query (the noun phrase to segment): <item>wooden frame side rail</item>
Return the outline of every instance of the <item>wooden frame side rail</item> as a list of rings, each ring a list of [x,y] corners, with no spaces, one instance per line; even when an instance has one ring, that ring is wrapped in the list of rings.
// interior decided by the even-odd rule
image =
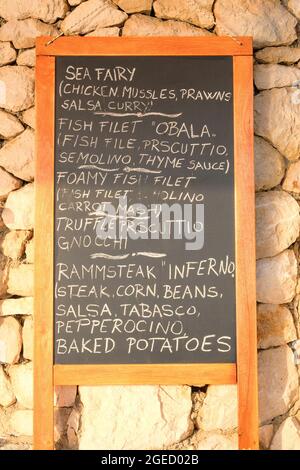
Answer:
[[[35,209],[35,295],[34,307],[35,311],[34,318],[34,449],[53,449],[54,430],[53,401],[53,247],[54,225],[54,116],[55,62],[54,57],[45,57],[38,57],[36,68],[36,122],[37,126],[36,139]]]
[[[258,420],[256,338],[255,254],[253,144],[252,38],[239,38],[241,44],[229,37],[157,38],[87,38],[73,37],[59,38],[47,47],[48,37],[37,38],[36,91],[37,125],[36,148],[37,154],[36,165],[35,254],[35,329],[34,352],[34,449],[54,449],[54,406],[53,394],[55,385],[148,384],[237,384],[238,390],[239,449],[258,449]],[[54,227],[54,138],[55,98],[55,57],[61,55],[167,55],[196,55],[233,55],[235,183],[236,266],[237,364],[189,364],[87,365],[53,365],[53,249]]]

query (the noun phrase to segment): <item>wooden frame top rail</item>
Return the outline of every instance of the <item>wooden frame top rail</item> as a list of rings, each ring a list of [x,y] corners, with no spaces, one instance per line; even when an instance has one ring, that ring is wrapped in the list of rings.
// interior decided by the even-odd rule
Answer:
[[[37,38],[36,47],[36,54],[39,56],[43,55],[50,56],[106,55],[161,56],[177,55],[188,56],[252,56],[252,37],[239,37],[235,38],[229,37],[206,36],[196,37],[123,37],[107,37],[103,38],[95,37],[85,37],[83,42],[81,36],[67,36],[54,40],[50,45],[46,44],[54,37],[41,37]],[[189,46],[187,49],[187,38],[189,42]],[[142,47],[139,46],[142,39]]]

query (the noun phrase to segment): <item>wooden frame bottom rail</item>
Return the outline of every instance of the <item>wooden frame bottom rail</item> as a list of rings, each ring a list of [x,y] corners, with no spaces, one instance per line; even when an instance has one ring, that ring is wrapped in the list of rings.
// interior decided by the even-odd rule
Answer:
[[[236,364],[148,364],[150,365],[140,364],[130,365],[124,364],[114,365],[54,365],[54,384],[57,385],[130,385],[169,385],[188,384],[192,385],[215,384],[235,384],[237,380]]]

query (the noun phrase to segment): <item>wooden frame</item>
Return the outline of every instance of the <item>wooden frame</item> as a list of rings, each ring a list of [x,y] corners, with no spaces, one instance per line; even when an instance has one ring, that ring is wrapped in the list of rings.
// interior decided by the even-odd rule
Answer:
[[[34,449],[53,449],[54,443],[53,385],[149,384],[238,384],[238,420],[240,449],[258,449],[257,363],[256,354],[256,323],[254,197],[253,138],[252,39],[223,37],[160,38],[156,37],[136,38],[90,38],[70,37],[60,38],[47,46],[48,37],[37,38],[36,88],[37,126],[36,148],[37,152],[36,169],[35,275],[34,408]],[[53,288],[54,182],[54,123],[55,57],[61,55],[155,55],[159,56],[180,55],[222,55],[233,56],[234,108],[235,194],[236,258],[237,364],[205,364],[101,365],[53,365]]]

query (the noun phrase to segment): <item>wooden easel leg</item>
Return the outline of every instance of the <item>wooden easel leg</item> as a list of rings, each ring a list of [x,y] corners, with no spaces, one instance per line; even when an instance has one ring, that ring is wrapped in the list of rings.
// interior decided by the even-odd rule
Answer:
[[[46,381],[42,379],[43,386],[39,388],[39,379],[37,376],[38,371],[35,371],[35,375],[34,382],[35,386],[34,401],[34,435],[33,446],[34,450],[54,450],[54,415],[53,384],[46,384]]]

